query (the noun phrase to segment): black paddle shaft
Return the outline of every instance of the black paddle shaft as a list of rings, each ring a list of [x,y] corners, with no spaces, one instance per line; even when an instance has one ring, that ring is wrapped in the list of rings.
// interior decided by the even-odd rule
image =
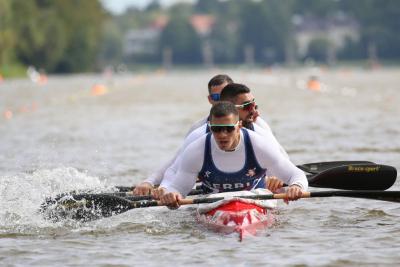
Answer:
[[[362,198],[378,200],[394,202],[400,202],[400,191],[390,191],[368,190],[354,190],[352,191],[328,191],[314,192],[310,192],[310,197],[343,197]]]

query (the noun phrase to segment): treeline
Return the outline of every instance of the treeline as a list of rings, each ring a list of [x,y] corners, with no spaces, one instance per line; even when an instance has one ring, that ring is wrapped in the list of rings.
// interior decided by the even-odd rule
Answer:
[[[304,60],[308,58],[326,62],[332,54],[339,60],[354,60],[374,58],[393,60],[400,59],[400,35],[396,34],[400,26],[400,6],[398,0],[261,0],[257,1],[243,0],[200,0],[193,4],[179,3],[167,8],[161,7],[158,1],[154,1],[143,10],[132,8],[121,15],[115,16],[105,12],[99,0],[0,0],[0,74],[7,66],[18,65],[32,65],[45,71],[62,73],[71,72],[96,71],[110,64],[126,63],[131,64],[159,64],[165,62],[172,64],[201,64],[205,63],[220,64],[239,64],[244,62],[258,64],[270,64]],[[296,39],[296,35],[299,19],[312,18],[316,21],[325,22],[341,16],[351,18],[357,22],[358,39],[347,39],[345,45],[333,51],[329,38],[317,38],[309,43],[305,54],[299,54],[300,46]],[[133,30],[147,29],[156,21],[164,17],[168,20],[160,29],[159,35],[149,45],[145,44],[145,49],[154,46],[152,53],[127,53],[127,34]],[[194,27],[190,20],[193,15],[210,15],[215,19],[210,32],[201,35]]]
[[[124,35],[128,29],[142,27],[157,16],[164,15],[169,18],[169,22],[163,30],[158,43],[158,52],[151,57],[134,56],[124,59],[129,62],[160,62],[166,57],[163,53],[167,47],[172,53],[172,62],[177,63],[199,63],[207,60],[204,54],[207,49],[212,53],[214,63],[223,64],[250,62],[257,64],[269,64],[293,61],[303,61],[309,58],[319,61],[327,62],[331,56],[339,60],[381,59],[395,60],[400,58],[400,35],[396,34],[400,26],[400,3],[396,0],[361,0],[357,1],[335,0],[267,0],[254,1],[244,0],[227,1],[215,0],[202,0],[192,4],[177,4],[166,10],[162,9],[158,1],[154,1],[143,11],[132,9],[115,19],[117,27]],[[328,31],[325,36],[319,36],[309,42],[307,53],[303,55],[298,53],[299,47],[296,38],[297,19],[312,19],[316,27],[320,24],[331,22],[343,17],[350,18],[343,23],[354,23],[358,33],[357,39],[347,38],[343,46],[337,47],[333,44]],[[198,36],[189,21],[194,14],[203,14],[212,15],[216,20],[211,32],[206,36]]]
[[[99,51],[102,29],[102,23],[106,17],[101,4],[96,0],[12,0],[0,0],[0,65],[5,73],[8,67],[18,64],[27,66],[31,65],[49,72],[77,72],[93,70],[96,66],[96,61]]]

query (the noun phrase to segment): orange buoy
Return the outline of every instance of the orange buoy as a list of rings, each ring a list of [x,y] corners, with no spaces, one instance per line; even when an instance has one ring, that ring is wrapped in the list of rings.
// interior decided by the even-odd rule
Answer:
[[[7,110],[5,111],[4,111],[3,115],[5,119],[9,120],[10,119],[13,117],[13,112],[11,110]]]
[[[100,84],[95,84],[92,88],[91,90],[91,94],[94,96],[98,96],[106,94],[108,91],[106,87],[104,85]]]
[[[307,88],[312,91],[320,91],[321,89],[321,85],[317,78],[313,76],[311,77],[310,78],[307,83]]]

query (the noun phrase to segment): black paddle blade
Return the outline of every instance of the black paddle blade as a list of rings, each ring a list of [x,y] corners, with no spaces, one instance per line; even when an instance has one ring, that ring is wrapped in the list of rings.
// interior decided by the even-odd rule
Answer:
[[[310,186],[317,187],[351,190],[385,190],[391,187],[395,183],[397,176],[397,170],[392,166],[376,164],[353,164],[349,165],[332,168],[312,176],[308,179]]]
[[[297,165],[297,167],[305,172],[313,174],[316,174],[329,169],[346,165],[363,164],[375,164],[375,163],[368,161],[327,161],[329,162],[324,162],[308,163],[300,165]]]
[[[64,219],[70,219],[82,221],[88,221],[110,216],[124,212],[132,208],[131,202],[128,200],[120,197],[107,194],[76,194],[74,195],[66,195],[54,198],[48,198],[41,206],[40,211],[47,220],[58,221]]]

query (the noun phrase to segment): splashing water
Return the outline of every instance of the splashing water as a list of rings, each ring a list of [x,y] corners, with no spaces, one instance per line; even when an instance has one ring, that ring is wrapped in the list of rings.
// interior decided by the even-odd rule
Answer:
[[[65,192],[76,190],[90,190],[94,192],[110,190],[110,186],[107,185],[97,177],[88,176],[85,172],[81,172],[74,168],[68,167],[61,167],[61,168],[38,170],[30,174],[23,173],[13,176],[0,177],[0,232],[27,235],[39,232],[44,228],[62,226],[45,220],[38,211],[39,207],[46,197],[50,197]]]

